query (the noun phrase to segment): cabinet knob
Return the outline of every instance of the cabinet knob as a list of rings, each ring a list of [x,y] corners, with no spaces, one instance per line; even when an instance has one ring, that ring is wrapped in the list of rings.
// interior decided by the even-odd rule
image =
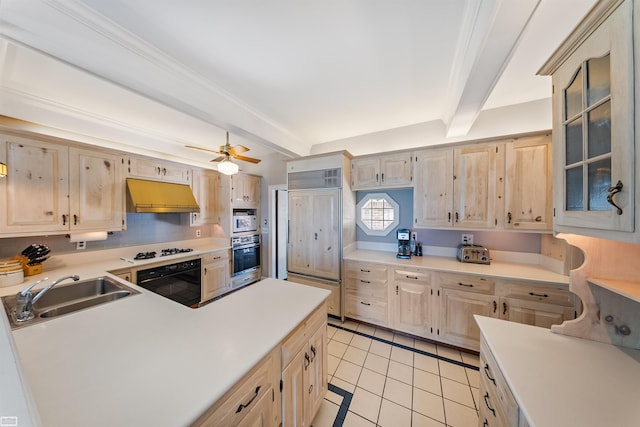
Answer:
[[[616,211],[618,215],[622,215],[623,211],[613,200],[613,196],[618,193],[622,191],[623,185],[623,184],[619,179],[615,186],[608,188],[608,191],[607,202],[611,205],[617,209],[617,211]]]

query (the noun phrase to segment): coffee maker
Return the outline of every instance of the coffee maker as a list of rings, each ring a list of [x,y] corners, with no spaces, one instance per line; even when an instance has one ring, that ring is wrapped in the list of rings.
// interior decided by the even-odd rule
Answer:
[[[402,259],[411,259],[410,236],[410,229],[398,229],[397,232],[398,245],[398,249],[396,257]]]

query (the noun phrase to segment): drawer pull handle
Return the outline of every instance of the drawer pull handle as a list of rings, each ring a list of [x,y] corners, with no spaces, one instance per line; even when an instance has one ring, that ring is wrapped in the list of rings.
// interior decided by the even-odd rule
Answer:
[[[366,273],[370,273],[370,270],[362,269],[360,269],[360,271]]]
[[[309,362],[313,362],[317,354],[316,348],[312,345],[311,344],[310,350],[311,348],[312,356]]]
[[[73,216],[74,220],[74,225],[77,225],[78,223],[78,219],[79,219],[78,215],[74,214]]]
[[[507,306],[506,302],[503,302],[503,313],[501,314],[506,315],[507,311]]]
[[[617,209],[616,213],[619,215],[622,215],[623,211],[613,200],[613,196],[618,193],[622,191],[623,185],[623,183],[619,180],[615,186],[609,188],[608,191],[607,202]]]
[[[496,313],[497,311],[497,303],[494,299],[493,304],[493,309],[494,307],[493,312]]]
[[[360,280],[361,283],[369,284],[372,282],[365,280]]]
[[[363,305],[368,306],[372,305],[370,304],[372,303],[367,303],[363,301],[359,302]]]
[[[484,396],[484,400],[487,407],[492,413],[495,418],[496,414],[496,413],[494,408],[491,408],[490,404],[489,406],[489,394],[487,391]]]
[[[409,279],[418,280],[418,277],[416,276],[412,276],[406,275],[406,278]]]
[[[240,404],[237,410],[236,409],[236,413],[239,413],[244,409],[251,405],[254,400],[255,400],[259,393],[261,386],[257,386],[254,394],[249,401],[245,404]]]
[[[537,297],[541,297],[548,298],[548,294],[539,294],[532,292],[530,292],[529,295]]]
[[[63,226],[66,225],[67,219],[67,215],[63,214],[62,217],[62,222],[63,220],[62,224]]]
[[[490,369],[488,365],[488,364],[485,363],[484,370],[484,374],[485,372],[486,377],[494,383],[494,385],[497,385],[495,379],[495,378],[490,375]]]
[[[309,354],[305,352],[304,361],[304,368],[306,371],[309,365],[310,365],[311,361]]]
[[[485,419],[483,423],[483,427],[489,427],[489,424],[487,419],[485,417]]]
[[[467,287],[471,288],[475,286],[472,284],[467,284],[460,282],[457,284],[460,286]]]
[[[446,222],[451,222],[451,212],[448,212],[448,221]]]
[[[508,219],[507,223],[510,224],[512,220],[512,216],[511,212],[508,212],[507,215],[507,219]]]

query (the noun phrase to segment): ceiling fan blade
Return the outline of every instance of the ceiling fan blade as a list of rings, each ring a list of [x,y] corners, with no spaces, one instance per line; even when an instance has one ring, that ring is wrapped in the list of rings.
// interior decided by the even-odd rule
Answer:
[[[223,154],[218,151],[195,146],[187,145],[186,148],[198,149],[199,150],[210,152],[218,154]]]
[[[232,157],[236,158],[235,159],[252,163],[256,164],[260,162],[262,160],[244,156],[237,155]]]
[[[212,162],[218,162],[223,160],[227,157],[223,155],[221,156],[220,156],[209,161]]]
[[[249,148],[246,147],[241,145],[237,145],[235,146],[230,148],[226,151],[231,155],[236,155],[249,151]]]

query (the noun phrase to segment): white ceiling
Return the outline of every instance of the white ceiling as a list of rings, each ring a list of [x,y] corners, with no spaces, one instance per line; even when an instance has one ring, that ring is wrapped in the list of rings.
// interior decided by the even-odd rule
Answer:
[[[185,144],[213,147],[224,143],[224,130],[231,129],[233,143],[249,145],[254,156],[276,151],[289,155],[307,155],[313,145],[425,122],[442,121],[449,135],[465,135],[483,109],[497,108],[551,97],[550,80],[534,74],[596,0],[180,0],[0,0],[0,29],[3,66],[0,70],[0,113],[102,138],[114,138],[114,128],[124,136],[136,134],[137,146],[187,157],[203,155],[182,150]]]

